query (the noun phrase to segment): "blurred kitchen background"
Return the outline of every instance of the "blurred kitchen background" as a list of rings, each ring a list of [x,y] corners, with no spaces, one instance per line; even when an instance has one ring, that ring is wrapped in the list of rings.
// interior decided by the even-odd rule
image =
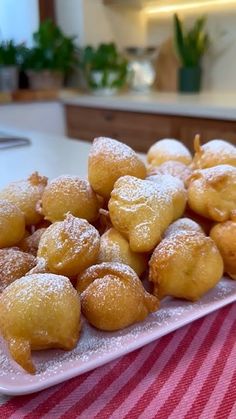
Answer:
[[[190,148],[195,134],[200,132],[203,142],[213,138],[224,138],[236,144],[236,1],[231,0],[21,0],[0,0],[0,123],[17,128],[30,129],[92,141],[95,136],[109,136],[122,140],[140,151],[146,151],[155,140],[166,137],[181,139]]]

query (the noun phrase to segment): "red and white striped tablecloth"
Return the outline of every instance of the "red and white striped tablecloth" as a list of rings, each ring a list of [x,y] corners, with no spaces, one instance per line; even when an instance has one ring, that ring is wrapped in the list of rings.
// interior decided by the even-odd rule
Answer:
[[[60,418],[71,419],[75,418],[102,419],[140,418],[177,419],[188,418],[195,419],[236,419],[236,302],[208,316],[178,330],[148,345],[104,366],[62,384],[36,394],[11,398],[0,396],[0,419],[11,418],[11,419]]]

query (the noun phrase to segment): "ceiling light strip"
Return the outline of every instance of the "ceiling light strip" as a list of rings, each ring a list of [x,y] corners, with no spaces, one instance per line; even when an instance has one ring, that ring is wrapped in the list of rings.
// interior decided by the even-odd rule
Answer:
[[[176,12],[178,11],[185,10],[198,9],[203,7],[224,6],[228,4],[235,4],[236,6],[236,0],[201,0],[199,1],[195,1],[191,3],[186,4],[182,3],[174,5],[164,6],[147,6],[144,10],[145,13],[149,15],[155,14],[166,13]]]

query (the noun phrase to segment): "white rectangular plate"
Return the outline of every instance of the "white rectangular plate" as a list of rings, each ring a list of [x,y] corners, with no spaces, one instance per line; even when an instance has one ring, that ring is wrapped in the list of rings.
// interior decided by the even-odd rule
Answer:
[[[120,331],[112,333],[97,331],[84,322],[81,337],[76,348],[70,352],[66,352],[58,350],[39,351],[33,353],[33,357],[37,370],[37,375],[31,375],[26,373],[10,360],[3,342],[0,343],[0,392],[9,395],[19,395],[32,393],[49,387],[91,370],[147,344],[171,332],[228,304],[236,301],[236,281],[226,279],[222,279],[220,283],[210,292],[199,301],[195,303],[172,299],[166,299],[162,302],[161,307],[157,312],[152,314],[143,322]]]

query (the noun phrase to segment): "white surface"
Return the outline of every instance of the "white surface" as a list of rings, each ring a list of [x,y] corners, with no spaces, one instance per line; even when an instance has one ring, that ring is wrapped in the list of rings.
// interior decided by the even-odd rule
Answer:
[[[87,172],[87,160],[89,151],[91,144],[84,142],[65,138],[67,137],[49,135],[32,132],[17,131],[13,129],[5,129],[1,125],[0,130],[14,135],[25,136],[31,140],[32,144],[29,146],[24,146],[0,150],[0,189],[11,181],[24,178],[37,170],[41,174],[52,178],[62,174],[76,174],[85,177]]]
[[[32,393],[47,388],[93,369],[115,359],[147,344],[171,332],[236,300],[236,282],[224,279],[212,291],[205,295],[202,299],[195,303],[178,300],[170,299],[163,300],[161,307],[157,312],[150,315],[141,323],[129,327],[123,330],[115,332],[102,332],[95,329],[90,326],[84,321],[82,327],[82,332],[76,348],[70,352],[65,352],[57,350],[43,351],[33,352],[33,359],[37,369],[37,373],[33,375],[28,374],[11,361],[8,355],[4,344],[0,342],[0,392],[11,395],[18,395]]]
[[[65,135],[65,125],[63,107],[59,102],[48,102],[17,103],[0,104],[0,125],[7,125],[12,127],[15,129],[31,130],[38,131],[43,133],[59,135]]]
[[[80,45],[84,45],[84,29],[85,31],[84,23],[83,0],[55,0],[55,5],[56,17],[57,23],[60,27],[67,35],[76,37],[75,42]]]
[[[32,45],[32,33],[37,30],[39,22],[39,13],[38,0],[0,0],[0,39],[8,40],[13,39],[16,43],[20,43],[25,42],[29,45]]]
[[[91,107],[107,108],[120,110],[124,110],[162,114],[178,115],[187,116],[208,118],[228,120],[236,120],[236,93],[229,94],[219,93],[205,93],[189,95],[184,95],[172,93],[151,92],[150,94],[126,93],[111,97],[96,97],[92,95],[87,95],[79,94],[75,95],[70,94],[64,95],[62,101],[66,104],[76,105]]]

